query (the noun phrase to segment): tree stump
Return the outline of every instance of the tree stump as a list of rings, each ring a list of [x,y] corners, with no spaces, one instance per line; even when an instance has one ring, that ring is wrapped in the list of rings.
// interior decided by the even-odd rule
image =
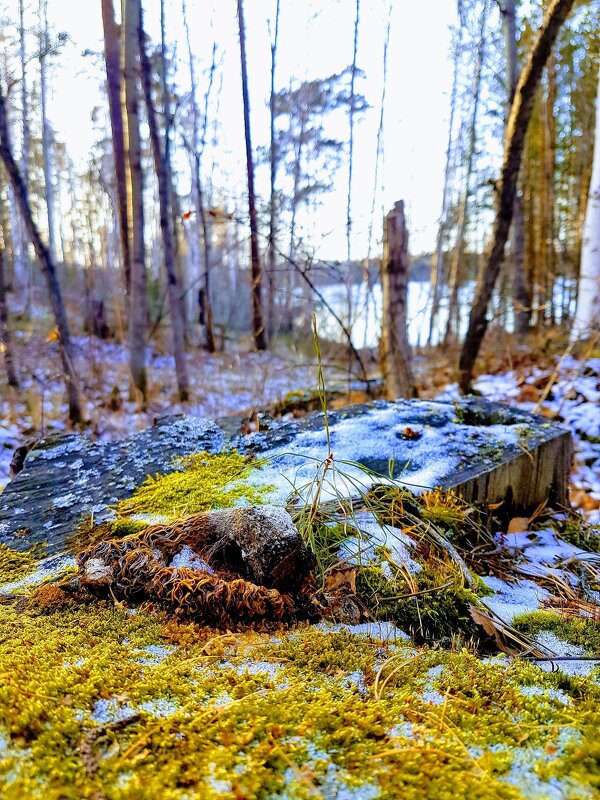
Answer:
[[[404,201],[396,202],[394,208],[384,219],[384,247],[381,273],[382,295],[382,324],[381,357],[385,386],[386,397],[391,400],[401,397],[416,397],[416,391],[410,363],[410,351],[407,335],[407,289],[409,273],[408,238],[404,210]]]

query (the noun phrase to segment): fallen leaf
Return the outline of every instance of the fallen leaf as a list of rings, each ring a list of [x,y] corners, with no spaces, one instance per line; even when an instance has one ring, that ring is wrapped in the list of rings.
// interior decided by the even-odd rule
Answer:
[[[325,579],[325,591],[330,592],[344,586],[348,587],[352,593],[356,592],[356,568],[334,568],[329,570]]]
[[[510,520],[507,531],[508,534],[514,534],[528,531],[530,522],[530,519],[525,517],[515,517]]]

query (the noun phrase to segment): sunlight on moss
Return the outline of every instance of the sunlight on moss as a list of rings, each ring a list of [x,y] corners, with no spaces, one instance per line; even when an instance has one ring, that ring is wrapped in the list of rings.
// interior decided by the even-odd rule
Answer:
[[[243,483],[259,465],[236,451],[215,454],[203,452],[175,460],[177,471],[148,478],[143,485],[136,489],[132,497],[118,503],[117,510],[120,515],[130,515],[140,513],[162,515],[172,518],[218,508],[227,508],[243,502],[259,505],[270,491],[270,487],[254,487]]]
[[[501,658],[485,662],[466,651],[442,652],[360,638],[347,631],[329,632],[308,626],[269,635],[263,633],[225,634],[142,609],[135,613],[99,602],[40,612],[33,603],[25,610],[0,605],[0,778],[4,800],[105,797],[109,800],[197,797],[311,798],[344,796],[444,800],[465,796],[491,800],[520,798],[518,766],[524,758],[528,769],[542,781],[543,770],[557,777],[565,796],[581,798],[596,779],[593,755],[600,690],[593,682],[543,672],[528,663]]]
[[[34,572],[37,566],[37,561],[40,556],[40,547],[35,547],[28,551],[22,552],[13,549],[9,547],[4,543],[0,543],[0,584],[7,583],[19,580]]]

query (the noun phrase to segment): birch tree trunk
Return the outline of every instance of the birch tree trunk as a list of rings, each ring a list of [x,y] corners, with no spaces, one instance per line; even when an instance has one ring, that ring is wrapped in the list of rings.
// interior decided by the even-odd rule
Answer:
[[[148,315],[147,300],[147,281],[145,255],[144,230],[143,181],[139,125],[138,88],[138,71],[140,0],[123,0],[124,44],[124,74],[127,127],[126,141],[129,167],[129,188],[128,207],[130,211],[129,229],[130,233],[130,263],[131,267],[129,305],[129,326],[130,368],[132,387],[138,393],[144,407],[147,400],[146,339]]]
[[[352,223],[351,210],[354,146],[355,89],[357,69],[357,60],[358,38],[360,15],[360,0],[356,0],[353,47],[353,58],[351,68],[350,95],[349,100],[349,136],[348,159],[348,181],[347,194],[346,227],[347,254],[348,268],[350,268],[351,252],[351,239]]]
[[[192,192],[196,214],[197,229],[202,239],[203,258],[200,258],[200,247],[196,248],[200,259],[198,298],[198,319],[202,347],[212,354],[216,349],[214,334],[212,306],[209,293],[210,283],[210,269],[212,260],[211,231],[205,208],[201,164],[201,155],[204,145],[200,135],[200,113],[197,97],[197,83],[194,58],[187,15],[186,3],[183,1],[182,5],[188,53],[192,110],[192,142],[191,146],[192,178]],[[215,65],[215,53],[213,47],[213,58],[206,98],[205,119],[205,129],[209,96]]]
[[[466,168],[465,169],[465,187],[460,206],[456,237],[449,274],[449,285],[448,314],[444,340],[447,345],[451,339],[452,331],[458,336],[460,320],[459,301],[458,303],[459,273],[463,258],[466,232],[469,218],[469,204],[472,192],[471,184],[477,141],[477,127],[481,90],[481,83],[485,42],[485,35],[489,5],[487,0],[483,5],[475,68],[473,91],[473,108],[469,131],[469,137]]]
[[[505,148],[503,166],[497,188],[497,209],[492,235],[485,257],[469,319],[468,329],[459,359],[459,386],[464,393],[470,390],[474,365],[487,328],[487,310],[501,265],[513,215],[514,201],[526,134],[529,124],[536,92],[545,66],[561,27],[570,12],[575,0],[551,0],[533,47],[523,68],[517,85],[505,134]]]
[[[275,113],[276,60],[279,30],[280,0],[276,0],[274,31],[271,46],[270,96],[269,100],[270,122],[270,152],[269,156],[270,178],[269,223],[268,250],[268,314],[269,338],[273,335],[275,324],[275,295],[277,220],[276,182],[279,157],[276,140]]]
[[[398,201],[391,212],[384,218],[384,234],[381,282],[382,286],[382,320],[381,359],[387,400],[402,397],[416,397],[416,391],[410,363],[410,351],[407,334],[407,317],[406,310],[409,269],[408,252],[408,233],[406,227],[403,201]]]
[[[589,339],[594,335],[600,333],[600,72],[599,71],[596,104],[595,139],[591,181],[582,236],[582,243],[576,314],[570,340]]]
[[[459,37],[455,47],[453,62],[453,74],[450,105],[450,114],[448,126],[448,135],[441,212],[435,251],[431,269],[431,289],[432,305],[428,337],[428,345],[432,344],[438,316],[441,296],[441,285],[444,273],[444,246],[446,233],[451,177],[455,160],[454,147],[454,124],[458,85],[458,75],[460,59],[462,48],[463,26],[461,16],[461,0],[458,4],[459,26]]]
[[[82,417],[79,392],[79,382],[75,369],[71,342],[63,300],[54,262],[48,248],[43,242],[38,229],[33,219],[28,199],[27,189],[14,158],[6,118],[6,103],[4,95],[0,92],[0,158],[4,164],[21,212],[47,284],[48,294],[57,327],[59,352],[64,373],[68,399],[70,421],[74,424],[81,422]]]
[[[102,0],[102,13],[104,36],[104,50],[107,80],[107,90],[112,139],[112,145],[116,179],[117,211],[124,283],[128,293],[130,286],[130,256],[127,199],[127,182],[123,116],[121,103],[122,83],[119,27],[115,21],[113,0]]]
[[[262,285],[262,272],[258,244],[258,235],[256,205],[254,182],[254,168],[250,124],[250,108],[249,103],[244,19],[243,14],[243,0],[237,0],[237,6],[239,31],[243,104],[247,173],[251,255],[251,280],[253,315],[253,333],[254,343],[257,350],[265,350],[267,346],[267,341],[261,297]]]

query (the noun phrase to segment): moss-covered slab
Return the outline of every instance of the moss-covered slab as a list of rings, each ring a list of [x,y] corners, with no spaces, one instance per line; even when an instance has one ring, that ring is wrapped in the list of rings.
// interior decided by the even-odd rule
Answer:
[[[365,471],[353,469],[348,462],[356,462],[370,470],[399,479],[418,491],[439,485],[445,488],[455,487],[467,500],[491,503],[505,502],[507,508],[530,509],[544,501],[564,503],[571,452],[571,435],[562,427],[527,413],[469,398],[458,404],[418,401],[377,402],[367,405],[353,405],[327,415],[316,411],[299,421],[269,420],[260,432],[236,436],[231,427],[192,417],[164,418],[151,428],[115,443],[93,442],[79,435],[53,436],[39,442],[27,456],[22,470],[0,496],[0,541],[22,551],[44,542],[48,556],[69,549],[68,539],[79,524],[90,517],[97,523],[114,518],[114,506],[131,495],[133,489],[155,474],[175,473],[183,467],[179,459],[203,452],[215,454],[235,446],[243,453],[260,455],[270,462],[259,478],[264,486],[277,485],[278,491],[271,497],[284,504],[292,484],[313,479],[316,464],[327,457],[330,446],[339,465],[346,462],[349,474],[364,480]],[[356,489],[351,480],[339,484],[344,492],[352,495]],[[193,513],[191,507],[178,512]]]
[[[175,459],[202,451],[217,453],[224,447],[224,434],[217,425],[205,419],[189,417],[172,417],[156,421],[156,425],[142,432],[133,434],[118,442],[95,442],[81,435],[54,435],[40,441],[27,456],[22,471],[11,481],[0,495],[0,540],[18,550],[29,550],[33,545],[45,544],[47,556],[69,549],[67,541],[82,520],[92,515],[97,524],[114,517],[110,507],[127,496],[149,476],[177,469]]]

